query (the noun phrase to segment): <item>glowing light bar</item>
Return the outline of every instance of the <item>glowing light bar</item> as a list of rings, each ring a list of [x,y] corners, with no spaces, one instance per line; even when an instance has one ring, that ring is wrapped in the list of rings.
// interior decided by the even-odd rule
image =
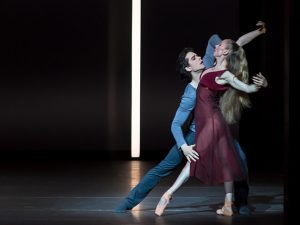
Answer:
[[[132,0],[132,97],[131,120],[131,157],[135,158],[140,157],[140,64],[141,30],[141,0]]]

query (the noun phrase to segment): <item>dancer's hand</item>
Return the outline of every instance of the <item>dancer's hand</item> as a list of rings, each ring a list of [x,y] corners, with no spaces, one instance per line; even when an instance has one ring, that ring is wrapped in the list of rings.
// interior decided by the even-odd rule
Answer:
[[[259,21],[256,23],[256,27],[257,25],[259,27],[258,31],[259,29],[260,33],[264,34],[265,32],[266,34],[266,27],[265,22],[261,21]]]
[[[259,87],[264,87],[264,88],[268,86],[268,83],[266,78],[260,73],[259,73],[255,76],[253,76],[252,81],[253,79],[253,83]]]
[[[182,151],[183,153],[186,157],[189,162],[191,162],[191,160],[195,162],[195,161],[199,159],[199,154],[192,148],[196,145],[189,145],[185,144],[181,146]]]

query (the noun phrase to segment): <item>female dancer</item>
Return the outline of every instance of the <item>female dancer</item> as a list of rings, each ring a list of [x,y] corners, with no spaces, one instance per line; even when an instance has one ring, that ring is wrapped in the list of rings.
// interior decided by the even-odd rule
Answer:
[[[195,162],[188,162],[174,184],[162,197],[156,208],[155,212],[158,216],[162,214],[172,195],[190,176],[194,176],[206,184],[213,185],[224,183],[226,196],[224,206],[217,210],[217,214],[228,216],[232,216],[232,203],[233,181],[244,180],[246,175],[243,169],[242,163],[232,137],[228,124],[232,124],[238,121],[243,107],[250,107],[250,102],[247,93],[257,92],[259,88],[258,80],[263,76],[259,74],[254,79],[254,84],[247,85],[249,79],[247,62],[244,49],[230,39],[226,39],[215,47],[214,55],[216,59],[216,63],[214,67],[206,70],[201,74],[200,81],[200,85],[197,90],[195,113],[196,128],[195,149],[201,158]],[[192,52],[187,52],[182,59],[183,62],[188,62],[184,69],[192,74],[197,72],[202,63],[202,59]]]

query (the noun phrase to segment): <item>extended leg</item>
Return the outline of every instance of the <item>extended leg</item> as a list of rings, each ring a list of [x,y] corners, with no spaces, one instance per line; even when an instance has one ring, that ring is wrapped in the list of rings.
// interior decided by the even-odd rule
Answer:
[[[156,208],[155,213],[156,215],[160,216],[163,214],[164,210],[169,203],[172,196],[182,185],[184,183],[187,181],[190,175],[190,164],[188,161],[185,166],[182,170],[180,174],[177,178],[173,185],[167,190],[161,198]]]

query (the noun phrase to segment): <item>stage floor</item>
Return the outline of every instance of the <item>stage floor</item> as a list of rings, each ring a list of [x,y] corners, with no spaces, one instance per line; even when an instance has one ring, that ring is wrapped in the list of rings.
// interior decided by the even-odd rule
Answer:
[[[113,213],[112,210],[117,204],[140,179],[157,161],[120,160],[116,161],[78,161],[31,161],[7,162],[0,165],[0,225],[15,225],[19,224],[32,225],[68,224],[73,225],[100,225],[104,224],[121,225],[141,224],[146,225],[181,225],[185,224],[192,225],[209,224],[219,225],[239,224],[250,225],[285,225],[284,208],[284,175],[279,171],[262,171],[258,170],[254,171],[250,168],[250,190],[249,203],[252,213],[249,217],[236,214],[229,218],[216,215],[215,210],[222,205],[224,196],[223,186],[208,187],[191,178],[179,191],[175,193],[171,202],[162,217],[157,217],[154,213],[155,207],[161,196],[174,181],[179,172],[180,168],[169,176],[163,179],[144,201],[130,212],[126,213]]]

